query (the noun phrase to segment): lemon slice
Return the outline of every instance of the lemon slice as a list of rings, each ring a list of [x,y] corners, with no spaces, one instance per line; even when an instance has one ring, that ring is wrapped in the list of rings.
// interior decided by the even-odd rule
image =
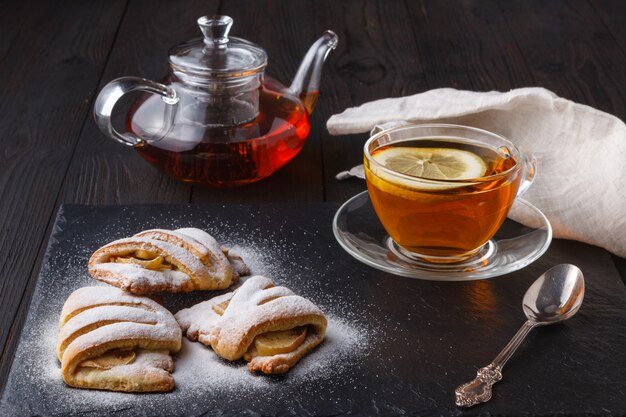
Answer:
[[[464,180],[478,178],[484,175],[488,167],[480,156],[468,151],[451,148],[424,148],[402,147],[392,147],[372,154],[374,160],[389,169],[403,174],[433,180]]]
[[[386,171],[369,165],[366,171],[366,176],[372,185],[381,190],[406,199],[415,200],[420,200],[425,197],[415,193],[419,191],[435,192],[461,188],[475,184],[471,180],[483,176],[487,169],[486,163],[477,155],[468,151],[451,148],[433,148],[393,147],[376,152],[372,155],[373,159],[390,170],[415,177],[411,179],[401,178]],[[433,182],[433,180],[458,180],[450,183],[438,182]]]

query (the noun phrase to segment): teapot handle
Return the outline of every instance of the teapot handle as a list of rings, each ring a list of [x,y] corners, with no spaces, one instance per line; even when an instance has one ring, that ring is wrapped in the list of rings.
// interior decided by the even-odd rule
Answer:
[[[94,109],[94,117],[97,124],[101,131],[113,139],[123,144],[130,146],[136,146],[144,144],[145,140],[133,133],[129,132],[120,132],[115,129],[112,124],[111,119],[112,112],[117,102],[124,94],[134,91],[143,91],[161,95],[164,102],[169,105],[175,105],[179,100],[177,93],[173,88],[167,86],[153,81],[138,77],[122,77],[109,82],[100,92],[95,102]]]

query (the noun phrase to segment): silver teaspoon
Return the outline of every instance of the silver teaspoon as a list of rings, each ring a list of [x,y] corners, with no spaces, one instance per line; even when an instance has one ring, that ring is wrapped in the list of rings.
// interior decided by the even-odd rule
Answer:
[[[528,320],[523,325],[511,340],[490,364],[478,370],[476,379],[455,388],[455,402],[458,407],[470,407],[479,403],[488,401],[492,395],[492,385],[502,379],[502,368],[517,349],[527,335],[534,327],[556,323],[570,318],[579,310],[584,297],[585,287],[583,275],[579,268],[570,264],[561,264],[550,269],[540,276],[529,288],[523,297],[523,310]]]

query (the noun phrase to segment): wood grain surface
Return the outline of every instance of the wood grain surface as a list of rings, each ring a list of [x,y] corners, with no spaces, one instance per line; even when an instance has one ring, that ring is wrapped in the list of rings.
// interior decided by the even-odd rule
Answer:
[[[60,203],[99,204],[236,202],[251,204],[282,202],[341,202],[365,188],[362,180],[335,181],[336,173],[359,163],[366,135],[331,137],[325,129],[326,119],[343,109],[379,98],[412,94],[439,87],[479,90],[504,90],[526,86],[543,86],[568,99],[587,104],[626,120],[626,6],[619,0],[508,1],[504,0],[431,1],[301,0],[294,1],[196,0],[186,1],[110,0],[106,2],[21,0],[0,2],[0,81],[0,311],[0,391],[11,362],[11,357],[55,215]],[[288,85],[309,45],[327,28],[336,31],[341,41],[324,66],[320,101],[312,116],[312,130],[304,149],[293,161],[267,180],[242,188],[217,190],[177,183],[143,161],[133,150],[105,138],[92,120],[92,102],[101,87],[118,76],[133,75],[158,80],[167,73],[168,48],[200,34],[194,21],[198,16],[219,13],[234,17],[232,34],[262,45],[269,53],[268,74]],[[606,254],[607,267],[618,269],[626,283],[626,260]],[[573,259],[579,246],[571,245]],[[567,242],[559,242],[560,249],[569,247]]]
[[[0,228],[0,341],[2,348],[0,381],[4,381],[9,362],[3,361],[7,352],[14,348],[14,337],[22,320],[14,320],[21,303],[26,307],[30,292],[25,290],[38,271],[39,258],[49,233],[48,228],[59,201],[59,192],[74,154],[78,137],[85,124],[91,123],[88,113],[126,5],[121,0],[81,7],[80,2],[65,4],[50,1],[33,3],[23,2],[11,13],[0,13],[9,23],[1,28],[11,32],[12,42],[6,46],[2,43],[2,62],[0,74],[3,83],[0,101]],[[3,8],[9,5],[3,1]]]

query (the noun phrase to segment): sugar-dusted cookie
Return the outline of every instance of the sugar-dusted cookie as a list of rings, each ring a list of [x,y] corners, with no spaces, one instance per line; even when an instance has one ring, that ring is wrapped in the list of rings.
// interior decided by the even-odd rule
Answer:
[[[74,387],[129,392],[160,392],[173,390],[175,383],[171,374],[174,364],[169,354],[180,350],[182,337],[181,330],[172,314],[158,303],[146,297],[132,295],[113,287],[84,287],[73,292],[64,304],[61,315],[57,347],[57,354],[61,364],[62,377],[66,384]]]
[[[145,231],[128,238],[117,240],[106,245],[94,252],[89,261],[89,272],[94,278],[136,294],[143,294],[162,291],[171,292],[183,292],[201,290],[225,289],[238,280],[240,276],[249,274],[249,270],[241,258],[218,244],[214,238],[204,231],[194,228],[185,228],[174,230],[153,229]]]
[[[327,321],[321,310],[310,301],[281,286],[275,286],[271,279],[261,276],[253,276],[248,279],[235,291],[214,298],[178,312],[175,316],[182,329],[190,340],[196,340],[212,348],[219,356],[232,361],[243,357],[248,363],[249,371],[260,371],[267,374],[278,374],[286,372],[324,339]]]

